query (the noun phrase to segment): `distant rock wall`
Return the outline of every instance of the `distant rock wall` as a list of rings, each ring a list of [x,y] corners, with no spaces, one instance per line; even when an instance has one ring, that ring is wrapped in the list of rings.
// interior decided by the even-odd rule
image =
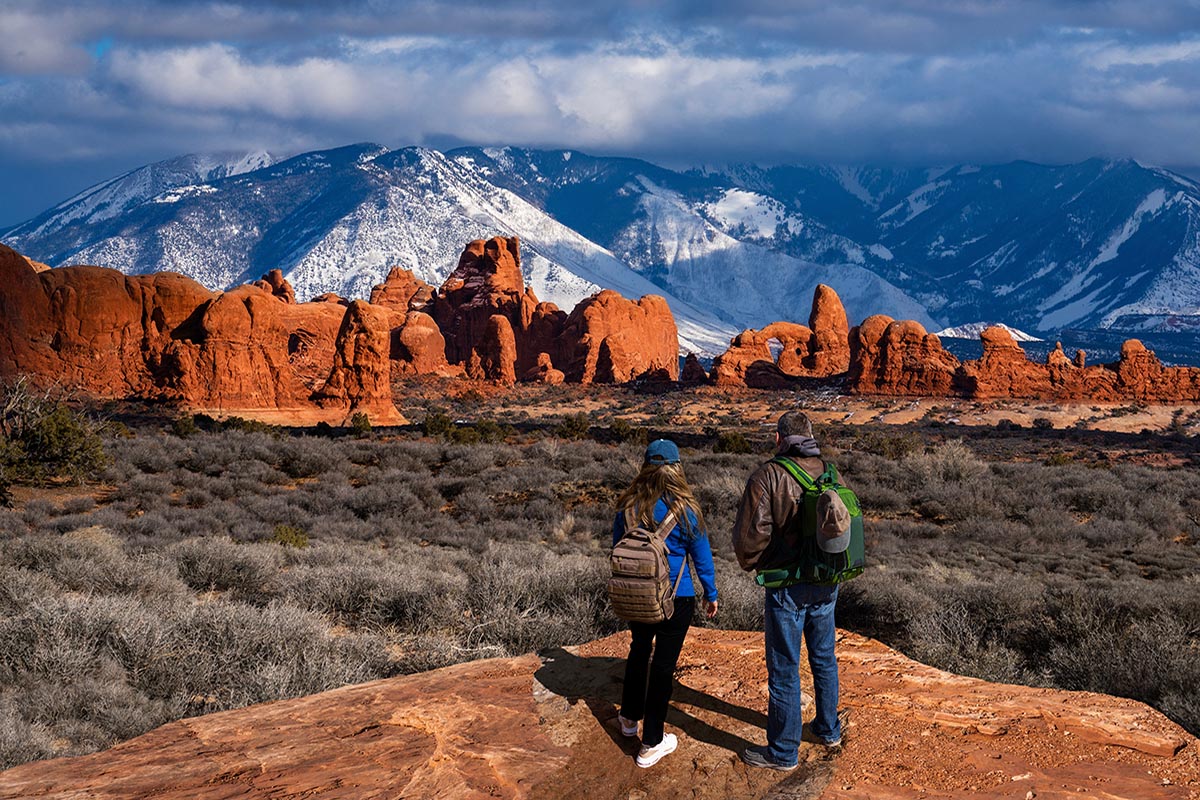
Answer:
[[[809,326],[777,321],[760,330],[745,330],[732,340],[729,349],[714,360],[710,381],[719,386],[781,389],[794,387],[798,378],[832,378],[844,375],[844,389],[852,394],[983,399],[1016,398],[1062,401],[1143,402],[1163,403],[1200,401],[1200,367],[1166,367],[1137,340],[1127,340],[1116,363],[1088,366],[1082,350],[1069,359],[1059,344],[1044,363],[1032,362],[1007,330],[995,325],[980,333],[983,350],[980,359],[960,361],[918,322],[874,315],[848,330],[844,309],[835,291],[821,284],[815,292]]]
[[[1126,340],[1116,363],[1088,366],[1081,350],[1070,360],[1058,344],[1043,363],[1032,362],[1007,330],[996,325],[981,332],[983,352],[979,359],[962,362],[941,347],[940,340],[913,321],[898,322],[879,316],[869,318],[850,332],[851,363],[845,388],[855,394],[958,396],[975,399],[1020,398],[1060,401],[1087,401],[1188,402],[1200,400],[1200,369],[1191,367],[1166,367],[1137,340]]]
[[[268,416],[279,421],[345,420],[361,411],[383,425],[402,420],[392,401],[392,377],[462,377],[511,384],[519,379],[540,382],[623,382],[641,378],[678,379],[678,340],[673,316],[662,297],[648,296],[634,302],[608,290],[587,298],[569,316],[551,303],[540,302],[521,277],[519,241],[514,237],[468,243],[456,269],[438,290],[417,279],[411,271],[395,268],[371,293],[371,303],[326,295],[302,304],[280,270],[225,292],[213,292],[174,272],[131,277],[103,267],[81,266],[48,270],[0,244],[0,378],[26,373],[41,383],[58,382],[101,398],[132,398],[171,402],[212,413]]]

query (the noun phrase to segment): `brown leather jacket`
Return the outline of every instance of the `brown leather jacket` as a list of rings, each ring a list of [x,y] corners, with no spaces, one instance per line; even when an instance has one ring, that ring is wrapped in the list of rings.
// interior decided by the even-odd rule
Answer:
[[[746,571],[786,567],[795,562],[797,549],[796,534],[799,528],[793,523],[801,505],[802,489],[797,481],[781,466],[773,462],[767,462],[758,468],[749,478],[740,504],[732,536],[732,542],[739,564]],[[791,456],[792,460],[813,478],[820,476],[826,467],[821,458]]]

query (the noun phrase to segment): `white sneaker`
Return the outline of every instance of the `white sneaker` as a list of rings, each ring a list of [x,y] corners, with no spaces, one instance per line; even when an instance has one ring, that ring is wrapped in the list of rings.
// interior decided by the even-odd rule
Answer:
[[[629,720],[619,714],[617,717],[622,735],[635,739],[638,735],[638,721]]]
[[[654,765],[665,756],[675,751],[677,744],[677,739],[674,734],[666,733],[658,745],[651,747],[643,745],[636,759],[637,767],[647,768]]]

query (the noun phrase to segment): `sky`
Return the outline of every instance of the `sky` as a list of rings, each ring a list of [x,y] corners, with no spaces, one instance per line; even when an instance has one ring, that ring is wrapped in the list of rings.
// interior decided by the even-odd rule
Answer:
[[[0,226],[21,222],[92,183],[146,163],[190,152],[264,149],[280,155],[364,141],[395,147],[417,144],[443,149],[461,144],[568,147],[596,154],[637,156],[672,166],[735,162],[861,163],[910,166],[1030,160],[1056,164],[1094,157],[1128,157],[1193,173],[1200,164],[1200,0],[855,0],[849,3],[811,0],[574,0],[415,0],[275,0],[271,2],[160,0],[0,0]]]

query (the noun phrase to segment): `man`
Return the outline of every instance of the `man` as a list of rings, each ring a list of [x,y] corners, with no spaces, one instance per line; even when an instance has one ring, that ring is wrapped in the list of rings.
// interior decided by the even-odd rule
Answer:
[[[802,634],[807,647],[814,684],[816,716],[805,738],[832,748],[841,746],[842,726],[837,712],[838,690],[834,612],[838,587],[801,583],[779,588],[767,588],[764,607],[765,642],[769,695],[766,747],[749,747],[742,754],[742,760],[751,766],[787,771],[796,768],[803,729],[799,670]],[[747,571],[787,568],[797,561],[803,488],[781,465],[772,461],[760,466],[748,479],[733,532],[733,545],[740,565]],[[801,411],[789,411],[779,418],[776,437],[779,455],[786,456],[812,478],[820,476],[825,469],[809,418]]]

